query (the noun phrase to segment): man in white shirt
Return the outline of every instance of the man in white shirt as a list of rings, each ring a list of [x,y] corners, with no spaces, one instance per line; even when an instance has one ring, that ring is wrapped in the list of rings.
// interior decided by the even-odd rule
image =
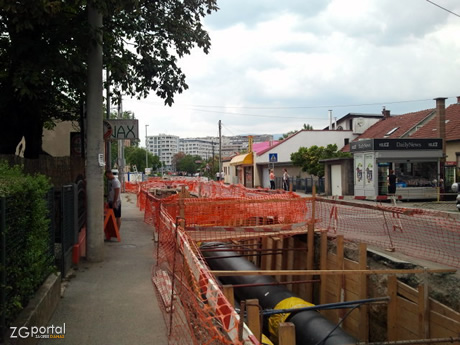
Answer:
[[[118,230],[120,230],[121,222],[121,184],[117,177],[116,177],[112,171],[108,170],[104,173],[109,182],[108,191],[108,200],[109,208],[112,208],[117,222]]]

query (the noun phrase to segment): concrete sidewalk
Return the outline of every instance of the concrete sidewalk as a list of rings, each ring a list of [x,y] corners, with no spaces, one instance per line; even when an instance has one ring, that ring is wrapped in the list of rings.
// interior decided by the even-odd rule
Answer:
[[[46,344],[50,342],[54,344],[78,345],[82,344],[91,345],[109,344],[126,345],[136,344],[138,345],[147,344],[164,345],[168,344],[165,324],[159,307],[151,280],[151,271],[154,264],[152,233],[153,228],[143,222],[143,214],[136,208],[136,195],[128,194],[122,194],[122,222],[120,234],[121,243],[112,238],[110,242],[105,242],[105,260],[101,263],[89,263],[85,261],[81,262],[68,282],[62,297],[54,314],[48,325],[61,326],[65,323],[66,334],[64,339],[42,339],[38,344]]]

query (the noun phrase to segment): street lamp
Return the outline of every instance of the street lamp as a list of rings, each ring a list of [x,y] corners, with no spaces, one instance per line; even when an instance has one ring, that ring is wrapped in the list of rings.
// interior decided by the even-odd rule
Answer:
[[[148,152],[147,137],[147,127],[150,125],[146,124],[145,127],[145,131],[146,135],[145,139],[146,153],[146,170],[148,167]],[[146,171],[147,173],[147,170]]]

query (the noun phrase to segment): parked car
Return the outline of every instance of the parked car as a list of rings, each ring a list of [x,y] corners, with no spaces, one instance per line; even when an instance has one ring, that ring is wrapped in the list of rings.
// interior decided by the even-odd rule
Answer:
[[[460,211],[460,183],[454,183],[451,188],[453,192],[458,193],[457,197],[456,198],[456,206],[459,211]]]

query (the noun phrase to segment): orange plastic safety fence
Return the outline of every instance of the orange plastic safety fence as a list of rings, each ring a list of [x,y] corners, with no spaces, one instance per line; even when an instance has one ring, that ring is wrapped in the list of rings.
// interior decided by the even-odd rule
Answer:
[[[318,198],[316,205],[316,216],[319,220],[318,227],[327,228],[329,235],[343,235],[346,239],[370,244],[418,258],[429,260],[454,267],[460,269],[460,221],[448,213],[430,210],[354,203]]]
[[[412,256],[431,260],[455,267],[460,267],[460,227],[457,219],[440,212],[387,206],[354,203],[321,198],[302,198],[293,193],[263,189],[249,189],[239,185],[226,185],[214,182],[205,183],[201,181],[177,179],[170,181],[153,180],[142,183],[138,194],[139,206],[145,208],[145,221],[155,227],[158,240],[155,253],[157,261],[152,277],[169,331],[170,344],[240,344],[236,338],[238,317],[221,292],[195,245],[197,241],[243,240],[271,236],[281,237],[306,232],[314,214],[315,228],[328,229],[328,236],[342,235],[349,240],[362,242],[393,250]],[[177,189],[178,193],[161,199],[153,193],[155,189]],[[176,226],[177,219],[183,219],[183,226]]]
[[[125,191],[128,193],[132,193],[137,194],[139,192],[140,184],[141,183],[125,182]]]
[[[238,335],[239,317],[222,292],[206,266],[195,245],[189,238],[182,227],[177,227],[173,220],[166,214],[162,212],[156,252],[157,264],[154,270],[152,279],[156,287],[156,292],[159,298],[166,324],[168,328],[170,344],[243,344],[239,339]]]
[[[302,233],[306,231],[308,221],[307,216],[308,205],[312,199],[304,198],[279,198],[258,196],[257,199],[242,198],[236,199],[219,198],[197,199],[187,198],[189,199],[171,198],[161,204],[164,209],[172,218],[181,216],[185,218],[187,231],[192,231],[191,235],[193,239],[202,241],[206,240],[252,238],[264,235],[268,237],[268,233],[275,234],[279,232]]]
[[[143,183],[141,192],[145,213],[145,221],[155,227],[157,242],[155,253],[156,263],[152,276],[168,330],[170,344],[242,344],[259,343],[247,335],[243,342],[238,336],[239,317],[231,304],[227,301],[196,246],[196,241],[204,241],[242,238],[240,239],[259,238],[270,235],[285,236],[306,232],[308,223],[307,215],[312,199],[300,197],[292,193],[268,193],[263,190],[254,192],[244,187],[228,187],[220,183],[212,183],[204,184],[199,181],[182,181],[174,180],[163,184],[159,181]],[[202,198],[186,197],[180,193],[161,198],[157,195],[155,189],[163,190],[176,188]],[[205,195],[217,195],[221,197],[205,197]],[[182,219],[181,227],[177,224]]]

